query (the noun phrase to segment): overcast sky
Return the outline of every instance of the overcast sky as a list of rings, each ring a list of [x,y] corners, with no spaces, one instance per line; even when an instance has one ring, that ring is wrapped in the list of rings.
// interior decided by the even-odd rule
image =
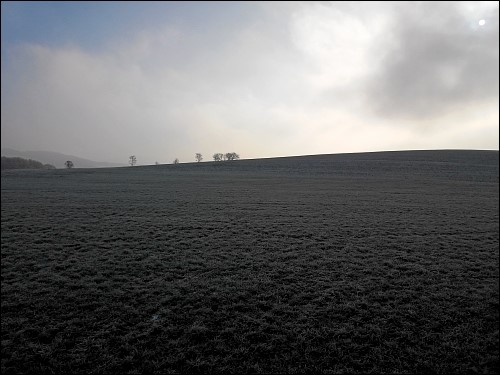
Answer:
[[[265,2],[192,2],[15,2],[1,1],[1,146],[22,150],[43,150],[60,152],[99,161],[127,163],[129,155],[136,155],[138,164],[170,163],[177,157],[182,162],[191,162],[198,151],[208,161],[215,152],[237,152],[244,158],[390,150],[427,149],[499,149],[499,2]]]

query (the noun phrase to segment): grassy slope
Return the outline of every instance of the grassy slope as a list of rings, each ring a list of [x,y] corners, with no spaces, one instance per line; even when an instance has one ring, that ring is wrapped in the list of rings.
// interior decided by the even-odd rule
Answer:
[[[407,372],[498,372],[499,230],[498,152],[443,151],[360,154],[111,169],[2,172],[1,277],[2,373],[45,372],[94,373],[154,371],[159,372]]]

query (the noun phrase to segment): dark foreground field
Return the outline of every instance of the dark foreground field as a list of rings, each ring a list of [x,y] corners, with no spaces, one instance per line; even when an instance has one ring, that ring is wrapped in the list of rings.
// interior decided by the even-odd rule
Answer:
[[[358,154],[126,168],[23,171],[1,171],[1,373],[137,373],[141,372],[326,373],[423,373],[494,373],[499,371],[499,164],[497,151],[426,151]]]

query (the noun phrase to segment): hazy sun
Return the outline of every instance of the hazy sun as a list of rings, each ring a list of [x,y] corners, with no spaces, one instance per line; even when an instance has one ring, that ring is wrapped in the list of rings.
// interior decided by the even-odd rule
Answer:
[[[479,19],[479,24],[480,26],[484,26],[486,24],[486,20],[482,19],[480,21]]]

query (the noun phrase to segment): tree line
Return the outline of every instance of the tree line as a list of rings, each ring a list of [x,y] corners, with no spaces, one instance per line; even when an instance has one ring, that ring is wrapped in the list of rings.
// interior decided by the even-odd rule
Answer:
[[[237,153],[233,152],[222,154],[224,153],[217,153],[213,154],[213,160],[218,162],[221,161],[227,161],[238,160],[240,157]],[[195,156],[195,160],[200,163],[203,159],[203,157],[201,153],[196,153]]]
[[[237,154],[238,153],[232,152],[224,154],[220,153],[215,153],[213,156],[213,160],[216,161],[228,161],[237,160],[241,157]]]
[[[229,161],[238,160],[241,158],[240,157],[237,153],[233,152],[222,154],[224,153],[215,153],[213,156],[213,160],[218,162],[221,161]],[[135,155],[131,155],[130,157],[129,155],[129,162],[130,166],[132,166],[136,165],[137,161],[137,159]],[[195,160],[200,163],[203,159],[203,157],[201,153],[196,153],[195,156]],[[173,162],[173,164],[177,164],[179,163],[179,159],[177,157]],[[156,160],[155,165],[159,164]],[[70,168],[72,167],[67,167]]]
[[[53,165],[49,164],[44,164],[38,161],[30,159],[26,159],[19,157],[9,157],[1,156],[1,170],[8,169],[57,169]]]

